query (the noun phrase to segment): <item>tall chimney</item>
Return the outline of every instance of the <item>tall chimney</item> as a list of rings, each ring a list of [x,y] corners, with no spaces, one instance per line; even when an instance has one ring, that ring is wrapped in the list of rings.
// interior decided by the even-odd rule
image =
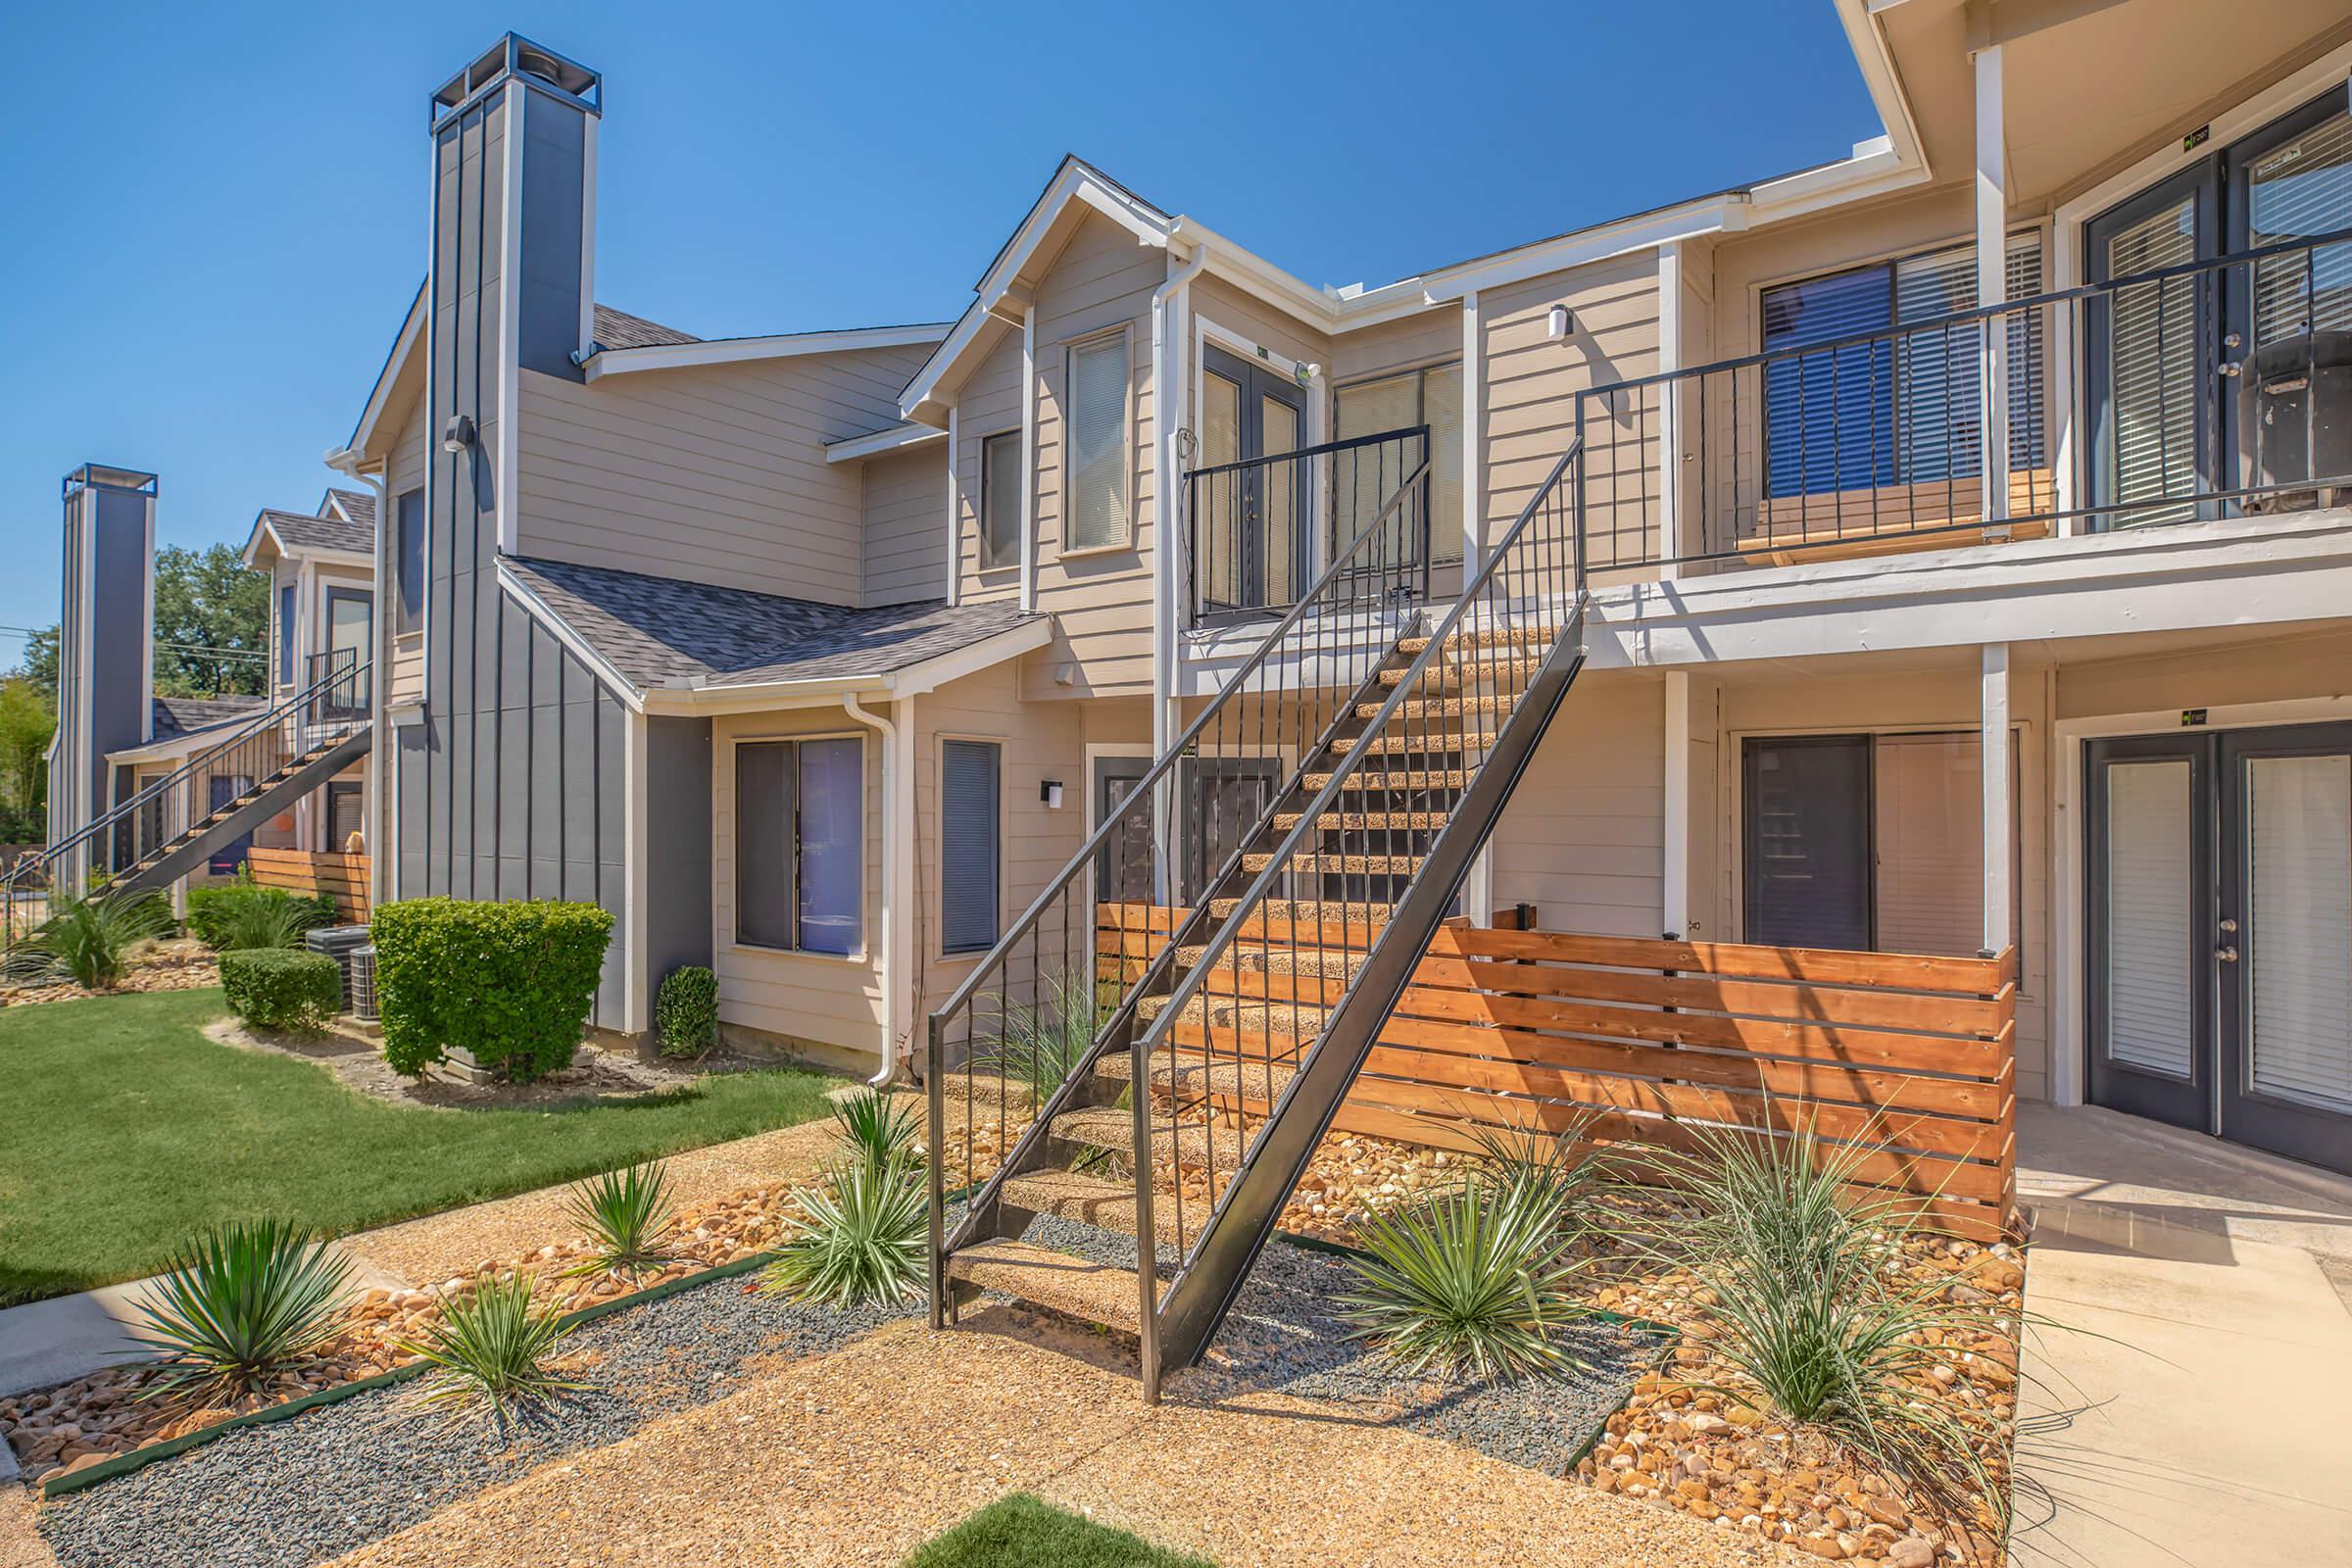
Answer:
[[[110,799],[105,759],[109,753],[140,746],[149,738],[153,662],[153,555],[157,476],[153,473],[86,464],[63,479],[63,599],[59,637],[59,723],[50,762],[49,842],[60,844],[105,810]],[[82,846],[63,866],[65,885],[79,891],[93,862],[91,846]]]

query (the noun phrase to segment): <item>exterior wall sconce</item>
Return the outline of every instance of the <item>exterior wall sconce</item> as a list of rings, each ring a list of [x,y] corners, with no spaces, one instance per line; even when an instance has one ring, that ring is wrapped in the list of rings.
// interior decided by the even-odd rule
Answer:
[[[1551,341],[1564,341],[1574,328],[1574,320],[1571,311],[1564,305],[1552,305],[1548,313],[1547,335]]]
[[[1047,809],[1059,810],[1063,806],[1063,783],[1057,780],[1042,780],[1041,784],[1040,797],[1041,803]]]
[[[476,437],[475,426],[469,416],[459,414],[452,416],[445,426],[441,441],[442,450],[452,454],[462,454],[473,445]]]

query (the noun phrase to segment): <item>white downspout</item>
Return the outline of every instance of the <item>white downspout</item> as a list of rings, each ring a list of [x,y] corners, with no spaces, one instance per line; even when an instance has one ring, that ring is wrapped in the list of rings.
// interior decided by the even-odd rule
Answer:
[[[866,1082],[875,1089],[887,1088],[896,1077],[899,1060],[898,1043],[906,1032],[906,988],[900,972],[900,939],[908,915],[898,898],[902,869],[906,863],[907,847],[901,838],[912,835],[911,810],[907,814],[904,835],[893,827],[898,813],[892,809],[907,783],[906,761],[901,754],[902,732],[899,723],[863,709],[857,693],[844,693],[841,700],[845,712],[854,720],[878,732],[884,747],[883,888],[881,927],[876,945],[876,968],[885,1003],[880,1068]]]
[[[1164,755],[1180,727],[1176,720],[1176,681],[1179,629],[1190,608],[1179,603],[1182,580],[1179,564],[1188,546],[1181,537],[1177,433],[1182,423],[1183,392],[1177,372],[1181,358],[1169,325],[1173,300],[1201,272],[1209,254],[1206,243],[1196,244],[1192,256],[1154,290],[1151,302],[1156,509],[1153,692],[1153,754]],[[1152,807],[1160,836],[1170,840],[1156,859],[1155,897],[1172,903],[1174,890],[1162,880],[1173,861],[1172,828],[1177,809],[1170,783],[1163,779]]]

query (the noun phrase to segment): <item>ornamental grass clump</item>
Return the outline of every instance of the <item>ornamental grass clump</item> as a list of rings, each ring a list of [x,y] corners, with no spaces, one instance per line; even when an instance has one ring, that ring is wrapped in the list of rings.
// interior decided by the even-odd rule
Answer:
[[[899,1158],[920,1161],[922,1127],[915,1107],[910,1102],[895,1101],[877,1091],[867,1090],[834,1105],[833,1116],[851,1155],[871,1164],[882,1165]]]
[[[641,1273],[659,1270],[678,1257],[676,1244],[677,1221],[663,1163],[657,1161],[600,1173],[570,1187],[565,1211],[587,1236],[590,1253],[563,1276],[573,1278],[603,1273],[625,1274],[633,1283]]]
[[[762,1275],[762,1288],[793,1299],[845,1307],[870,1302],[895,1302],[914,1297],[925,1284],[928,1249],[928,1200],[919,1162],[904,1152],[879,1162],[852,1155],[829,1168],[822,1189],[800,1189],[793,1196],[808,1217],[806,1228],[783,1244]]]
[[[141,941],[163,937],[175,928],[171,910],[160,892],[124,893],[103,891],[58,902],[47,919],[15,946],[0,966],[0,976],[12,984],[30,985],[70,982],[95,992],[110,989],[122,977],[130,949]]]
[[[302,1361],[333,1336],[352,1265],[307,1229],[274,1218],[222,1225],[205,1233],[170,1262],[169,1271],[134,1301],[145,1327],[132,1338],[158,1354],[157,1370],[142,1389],[142,1397],[174,1397],[201,1404],[221,1404],[261,1391],[272,1378]]]
[[[521,1416],[550,1407],[565,1394],[584,1390],[587,1385],[560,1378],[550,1365],[568,1335],[560,1310],[553,1303],[533,1305],[534,1276],[518,1273],[504,1279],[486,1275],[477,1280],[470,1293],[446,1301],[439,1321],[428,1324],[417,1340],[397,1342],[400,1349],[432,1365],[417,1400],[419,1408],[444,1410],[455,1418],[487,1406],[502,1439]]]
[[[973,1069],[993,1073],[1027,1092],[1032,1105],[1041,1105],[1065,1082],[1085,1058],[1101,1027],[1102,1014],[1092,974],[1081,971],[1066,974],[1046,974],[1038,982],[1039,1001],[1031,1004],[999,998],[999,1026],[994,1038],[975,1042]]]
[[[1922,1225],[1916,1200],[1857,1196],[1861,1147],[1824,1147],[1808,1126],[1777,1139],[1694,1124],[1690,1149],[1661,1156],[1664,1175],[1690,1199],[1645,1249],[1660,1265],[1688,1269],[1704,1288],[1694,1298],[1709,1329],[1709,1349],[1737,1375],[1718,1395],[1818,1431],[1947,1516],[1976,1521],[1983,1503],[1995,1530],[2006,1526],[2007,1500],[1983,1456],[1998,1445],[1993,1416],[1936,1396],[1936,1370],[1953,1377],[1970,1344],[2003,1331],[1992,1308],[1949,1300],[1949,1280],[1936,1272],[1915,1277],[1907,1264]]]

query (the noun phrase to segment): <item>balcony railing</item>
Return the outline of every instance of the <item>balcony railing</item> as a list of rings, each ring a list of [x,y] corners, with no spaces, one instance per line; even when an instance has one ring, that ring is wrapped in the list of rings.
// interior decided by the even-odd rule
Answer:
[[[1690,564],[1770,564],[2309,508],[2352,497],[2352,229],[1593,388],[1579,394],[1575,420],[1588,460],[1577,502],[1594,571]]]
[[[1379,527],[1387,537],[1353,559],[1364,564],[1350,571],[1379,572],[1382,589],[1428,598],[1432,561],[1429,429],[1425,424],[1193,469],[1186,476],[1189,594],[1195,624],[1282,615],[1319,575],[1324,564],[1341,560],[1366,528]]]

